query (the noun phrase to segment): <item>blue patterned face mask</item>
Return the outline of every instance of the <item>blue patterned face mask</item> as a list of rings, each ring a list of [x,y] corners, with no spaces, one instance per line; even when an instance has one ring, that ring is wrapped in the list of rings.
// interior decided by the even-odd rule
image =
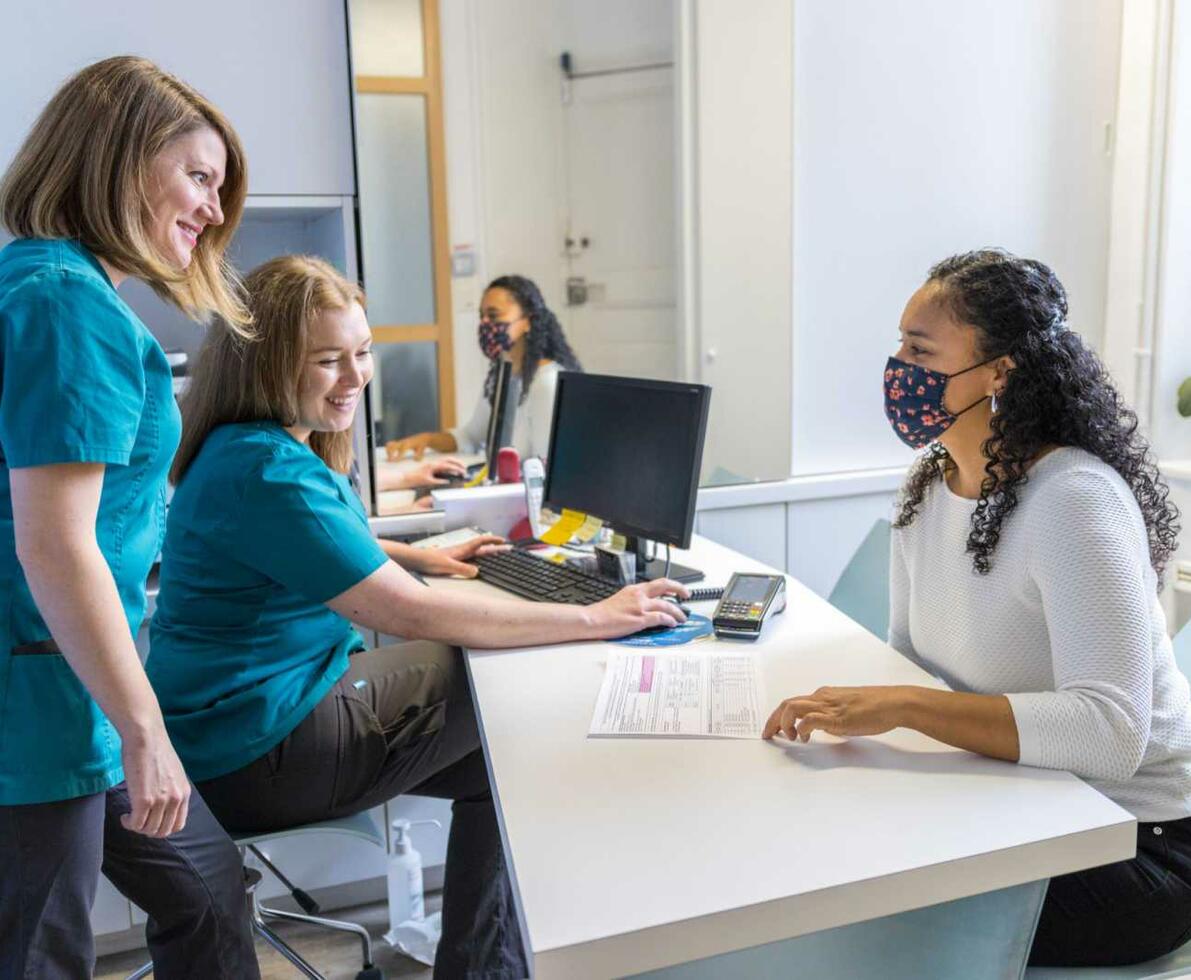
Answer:
[[[950,413],[942,404],[947,381],[997,359],[993,357],[954,374],[949,375],[890,357],[884,373],[885,413],[894,431],[902,441],[915,450],[923,448],[943,434],[959,417],[989,397],[984,396],[957,413]]]

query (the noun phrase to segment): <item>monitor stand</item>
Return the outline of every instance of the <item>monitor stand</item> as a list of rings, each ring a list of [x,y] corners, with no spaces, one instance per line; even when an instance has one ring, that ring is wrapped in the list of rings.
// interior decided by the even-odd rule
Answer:
[[[683,583],[697,582],[704,578],[704,573],[698,569],[672,562],[667,576],[665,558],[647,559],[645,550],[644,539],[631,535],[626,537],[626,550],[636,554],[637,582],[649,581],[665,577]]]

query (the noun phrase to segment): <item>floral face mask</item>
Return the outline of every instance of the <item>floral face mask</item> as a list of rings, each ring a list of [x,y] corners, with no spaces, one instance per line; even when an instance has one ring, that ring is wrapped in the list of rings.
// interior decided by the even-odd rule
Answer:
[[[920,449],[939,438],[960,417],[990,396],[984,396],[957,413],[950,413],[943,405],[944,393],[949,380],[989,363],[997,358],[991,358],[950,375],[889,357],[884,374],[885,412],[894,432],[902,441],[915,450]]]

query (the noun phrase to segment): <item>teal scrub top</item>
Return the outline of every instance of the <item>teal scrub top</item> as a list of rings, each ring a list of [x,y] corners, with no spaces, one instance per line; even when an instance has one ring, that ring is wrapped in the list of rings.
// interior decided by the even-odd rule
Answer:
[[[25,239],[12,242],[0,252],[0,805],[47,802],[100,793],[123,780],[119,736],[55,646],[33,599],[16,554],[9,470],[71,462],[105,463],[96,527],[97,542],[112,572],[131,634],[135,635],[144,617],[146,579],[161,544],[164,527],[166,474],[180,437],[180,421],[173,395],[170,366],[159,344],[117,293],[97,259],[77,241]]]
[[[369,530],[364,509],[346,477],[331,470],[313,451],[272,421],[221,425],[211,433],[176,488],[169,513],[147,671],[162,707],[170,737],[192,780],[201,781],[228,773],[259,759],[295,728],[347,670],[349,654],[364,647],[360,634],[324,603],[360,582],[388,560]]]

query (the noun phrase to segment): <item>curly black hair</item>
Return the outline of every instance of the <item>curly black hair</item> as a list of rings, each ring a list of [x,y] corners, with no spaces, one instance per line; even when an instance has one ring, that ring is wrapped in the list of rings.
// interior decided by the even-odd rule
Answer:
[[[1068,305],[1065,288],[1051,269],[1039,261],[1023,259],[999,249],[985,249],[948,257],[931,268],[926,283],[939,286],[939,298],[958,322],[976,327],[980,359],[1010,356],[1014,363],[990,421],[991,434],[981,448],[988,461],[966,546],[977,572],[987,574],[1004,522],[1017,506],[1019,489],[1028,481],[1028,468],[1049,446],[1078,447],[1103,460],[1125,479],[1139,505],[1147,531],[1150,560],[1160,584],[1179,532],[1178,510],[1168,499],[1169,490],[1159,474],[1146,442],[1139,436],[1137,416],[1123,401],[1099,358],[1067,324]],[[929,486],[955,466],[946,449],[936,441],[914,464],[903,488],[895,528],[910,526]]]
[[[581,364],[567,341],[557,317],[547,306],[538,286],[530,279],[517,275],[503,275],[491,281],[484,292],[498,287],[511,294],[530,323],[521,365],[521,384],[520,403],[525,401],[540,362],[545,359],[556,363],[565,370],[582,371]],[[485,397],[491,402],[495,385],[497,361],[490,364],[484,387]]]

